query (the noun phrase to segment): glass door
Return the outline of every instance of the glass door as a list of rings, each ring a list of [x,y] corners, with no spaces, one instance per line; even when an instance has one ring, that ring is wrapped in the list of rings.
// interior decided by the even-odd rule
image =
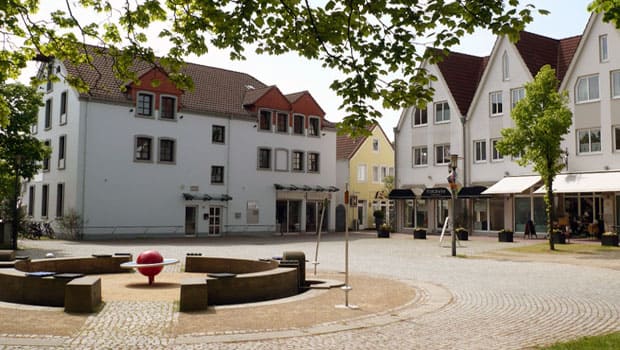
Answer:
[[[194,235],[196,232],[196,217],[197,207],[195,206],[186,206],[185,211],[185,234],[188,235]]]
[[[220,207],[210,207],[209,210],[209,214],[208,235],[220,235],[221,231],[221,220],[222,208]]]

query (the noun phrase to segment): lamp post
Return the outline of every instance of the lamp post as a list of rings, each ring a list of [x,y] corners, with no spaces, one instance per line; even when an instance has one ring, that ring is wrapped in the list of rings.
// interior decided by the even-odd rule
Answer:
[[[12,210],[12,249],[17,250],[18,231],[19,223],[18,206],[17,204],[19,192],[19,171],[21,160],[21,156],[16,154],[14,161],[15,178],[14,181],[14,192]]]
[[[458,159],[458,155],[454,154],[450,154],[450,165],[451,171],[448,177],[448,181],[450,186],[451,192],[451,201],[450,218],[450,222],[452,227],[451,242],[451,255],[456,257],[456,235],[454,219],[455,215],[455,200],[456,196],[457,184],[456,180],[457,176],[456,171]]]

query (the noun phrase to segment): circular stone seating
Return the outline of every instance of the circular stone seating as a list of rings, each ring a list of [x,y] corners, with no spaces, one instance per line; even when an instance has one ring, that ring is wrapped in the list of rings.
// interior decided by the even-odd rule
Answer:
[[[15,262],[14,268],[0,269],[0,301],[34,305],[64,307],[66,312],[95,312],[101,303],[101,281],[99,277],[87,275],[95,274],[116,273],[127,272],[119,267],[121,263],[132,260],[131,255],[115,256],[110,255],[98,257],[81,257],[26,260]],[[51,272],[48,276],[36,277],[37,272]],[[82,277],[70,278],[79,275],[86,275]],[[77,274],[72,276],[68,274]]]

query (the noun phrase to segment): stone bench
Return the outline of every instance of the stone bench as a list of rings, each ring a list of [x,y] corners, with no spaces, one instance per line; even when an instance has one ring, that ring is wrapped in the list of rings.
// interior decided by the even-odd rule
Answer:
[[[186,278],[181,281],[180,304],[180,311],[183,312],[207,310],[208,305],[208,297],[207,280],[204,278]]]
[[[101,278],[94,276],[86,276],[84,277],[76,278],[67,283],[65,289],[64,304],[65,312],[74,313],[92,313],[96,311],[102,302],[101,283]]]
[[[0,250],[0,262],[4,262],[13,261],[15,260],[15,252],[12,250]]]

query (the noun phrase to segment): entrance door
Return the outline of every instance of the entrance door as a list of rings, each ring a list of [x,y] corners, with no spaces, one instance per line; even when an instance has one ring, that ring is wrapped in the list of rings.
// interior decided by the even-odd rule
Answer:
[[[363,200],[359,200],[361,201],[358,201],[357,212],[357,226],[352,229],[358,230],[362,230],[366,228],[367,221],[366,218],[366,208],[367,202]]]
[[[209,214],[208,235],[220,235],[221,231],[221,220],[222,208],[220,207],[210,207],[209,210]]]
[[[196,232],[196,219],[197,207],[195,206],[186,206],[185,211],[185,234],[188,235],[194,235]]]

